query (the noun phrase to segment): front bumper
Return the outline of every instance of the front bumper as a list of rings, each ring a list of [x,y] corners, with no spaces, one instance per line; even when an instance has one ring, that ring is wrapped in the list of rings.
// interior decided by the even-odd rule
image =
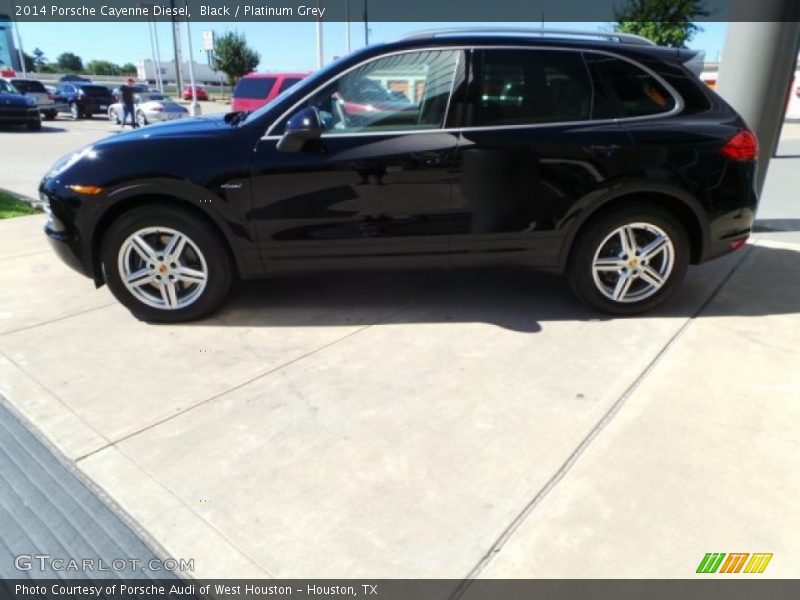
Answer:
[[[92,274],[86,272],[78,254],[78,243],[76,239],[66,231],[58,231],[59,227],[54,222],[52,218],[44,225],[44,231],[51,247],[57,256],[69,267],[87,277],[92,277]]]
[[[29,107],[25,108],[16,108],[0,110],[0,123],[4,123],[19,124],[33,122],[41,120],[40,112],[38,107]]]

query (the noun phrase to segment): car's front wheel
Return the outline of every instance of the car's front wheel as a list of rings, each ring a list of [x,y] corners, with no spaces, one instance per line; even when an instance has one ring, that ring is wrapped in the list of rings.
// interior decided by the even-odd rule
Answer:
[[[114,222],[103,238],[101,257],[103,272],[110,289],[117,299],[139,319],[154,322],[178,322],[196,319],[208,315],[222,303],[233,282],[233,266],[224,241],[214,229],[203,219],[180,208],[148,206],[126,212]]]
[[[139,127],[145,127],[148,123],[147,119],[142,111],[138,111],[136,115],[136,120]]]
[[[662,303],[673,293],[684,277],[688,267],[690,250],[686,230],[678,219],[659,207],[643,204],[617,208],[592,221],[579,233],[572,250],[568,274],[573,288],[581,299],[594,308],[616,315],[629,315],[643,313]]]

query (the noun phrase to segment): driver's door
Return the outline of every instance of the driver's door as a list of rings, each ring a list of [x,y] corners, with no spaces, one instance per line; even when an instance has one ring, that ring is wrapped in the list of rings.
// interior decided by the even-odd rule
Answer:
[[[457,135],[443,131],[451,88],[460,63],[460,50],[437,50],[406,53],[378,58],[335,78],[302,103],[256,146],[252,174],[253,207],[251,218],[256,225],[259,243],[268,270],[336,268],[441,263],[447,259],[452,168],[457,146]],[[298,152],[283,152],[277,148],[286,119],[311,105],[318,110],[324,127],[321,139],[309,140]]]

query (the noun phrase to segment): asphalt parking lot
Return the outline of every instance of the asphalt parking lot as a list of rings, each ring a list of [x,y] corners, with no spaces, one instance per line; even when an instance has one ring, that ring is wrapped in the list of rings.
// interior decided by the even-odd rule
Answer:
[[[620,577],[687,578],[704,554],[711,551],[773,552],[769,577],[797,577],[800,440],[800,244],[762,237],[742,252],[693,269],[671,305],[643,318],[613,319],[598,316],[576,302],[560,278],[517,269],[283,278],[241,285],[224,309],[211,319],[189,325],[159,326],[136,322],[109,294],[64,267],[46,247],[41,215],[0,222],[0,269],[13,285],[0,287],[0,394],[145,531],[158,553],[196,561],[195,577]],[[31,196],[42,173],[59,155],[116,129],[110,122],[56,122],[39,134],[0,132],[3,147],[14,143],[9,188]],[[658,561],[619,560],[648,553]]]

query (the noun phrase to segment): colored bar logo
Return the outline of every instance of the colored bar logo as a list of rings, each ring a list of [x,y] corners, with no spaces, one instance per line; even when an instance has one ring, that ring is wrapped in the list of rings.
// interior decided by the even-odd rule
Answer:
[[[763,573],[773,556],[773,553],[706,553],[696,570],[697,573],[708,574],[716,573],[725,574],[731,574],[743,572],[748,574]]]

